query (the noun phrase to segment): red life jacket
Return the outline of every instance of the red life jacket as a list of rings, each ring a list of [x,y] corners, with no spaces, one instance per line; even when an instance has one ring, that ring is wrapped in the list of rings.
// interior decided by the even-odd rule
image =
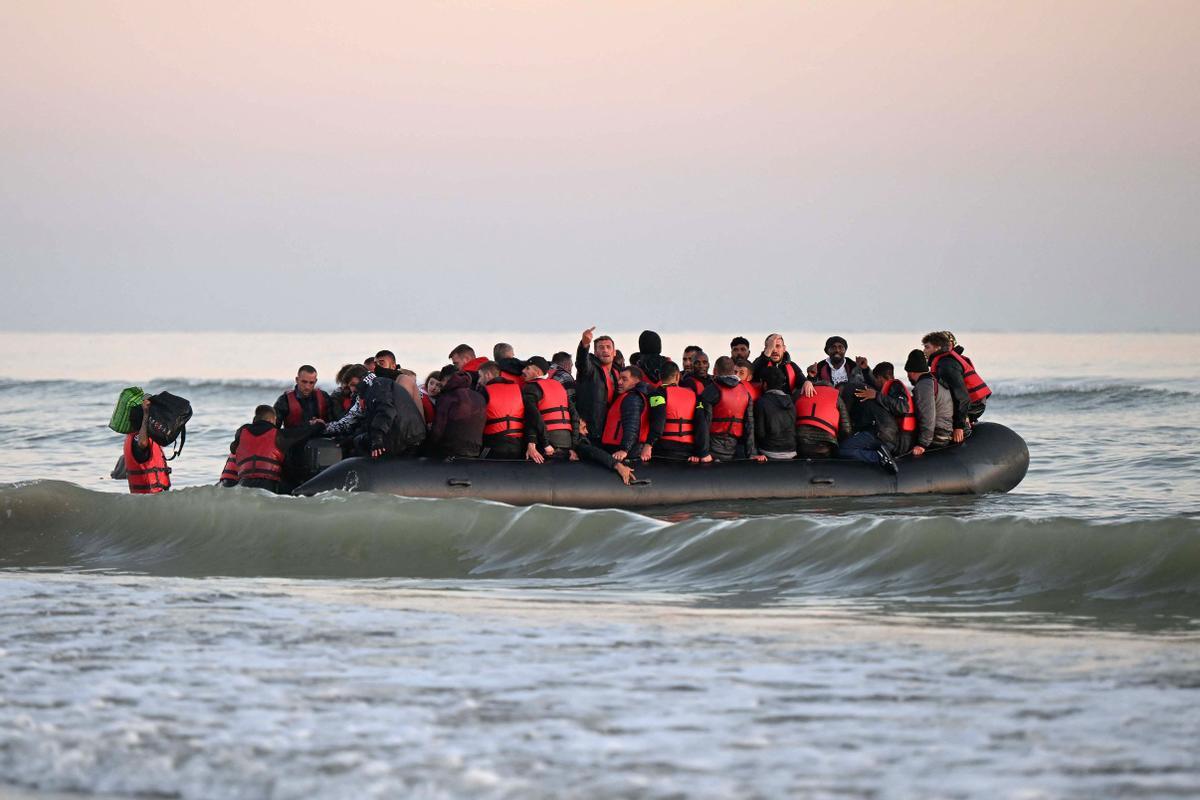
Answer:
[[[544,421],[547,432],[558,431],[570,431],[572,427],[568,397],[565,388],[557,381],[552,378],[542,378],[537,380],[536,385],[540,387],[542,396],[538,403],[538,409]]]
[[[971,402],[980,402],[987,399],[992,393],[990,389],[974,369],[972,361],[953,350],[938,353],[930,360],[930,372],[937,376],[937,368],[940,361],[946,357],[951,357],[961,365],[966,388]]]
[[[288,406],[288,412],[283,427],[290,428],[298,427],[304,424],[303,411],[297,396],[297,391],[293,389],[285,394]],[[314,388],[318,410],[317,417],[328,422],[328,402],[326,394],[318,389]]]
[[[917,429],[917,421],[914,402],[912,395],[907,386],[900,382],[894,379],[884,380],[879,394],[887,395],[892,385],[896,384],[900,385],[905,397],[906,402],[905,411],[898,419],[900,430],[904,432],[915,432]]]
[[[790,361],[774,365],[783,372],[787,380],[789,393],[803,384],[807,377],[794,362]],[[768,362],[769,365],[774,362]]]
[[[219,479],[221,482],[228,481],[236,482],[238,479],[238,470],[235,456],[231,453],[228,457],[223,468]]]
[[[694,443],[694,418],[698,396],[693,390],[679,386],[668,386],[663,388],[666,400],[665,409],[666,418],[663,433],[659,440],[690,445]]]
[[[248,426],[239,431],[238,444],[234,457],[237,463],[239,483],[251,479],[271,481],[279,481],[285,456],[277,445],[275,428],[271,428],[258,435],[251,434]]]
[[[732,387],[718,381],[716,385],[720,393],[720,399],[713,408],[710,431],[712,435],[721,435],[739,439],[744,435],[747,409],[753,399],[748,387],[740,381]]]
[[[831,434],[836,438],[839,430],[840,416],[837,404],[840,392],[832,386],[815,386],[815,394],[812,398],[801,396],[795,400],[796,416],[796,424],[814,427]]]
[[[749,382],[741,381],[742,385],[746,388],[750,395],[752,404],[762,396],[763,390],[762,386],[758,383],[753,381]]]
[[[425,421],[427,425],[433,423],[435,416],[435,405],[431,398],[425,394],[420,394],[421,398]]]
[[[485,357],[476,357],[476,358],[463,364],[461,368],[462,371],[472,373],[477,373],[479,368],[489,360]]]
[[[623,429],[621,423],[621,407],[633,394],[641,394],[637,390],[633,389],[619,396],[621,398],[609,410],[602,438],[602,444],[615,447],[621,445],[623,436]],[[643,407],[639,424],[638,443],[644,443],[648,437],[649,429],[649,408],[643,395]]]
[[[613,369],[610,364],[608,367],[601,365],[600,370],[606,385],[606,402],[607,406],[611,406],[617,394],[616,380],[613,376]]]
[[[145,462],[139,463],[134,459],[133,446],[136,433],[129,433],[124,444],[124,455],[129,489],[132,494],[150,494],[163,492],[170,488],[170,469],[160,446],[152,440],[148,439],[149,459]]]
[[[498,434],[520,439],[524,430],[524,405],[520,385],[510,382],[500,382],[504,379],[499,379],[486,385],[488,400],[486,408],[486,420],[483,432],[484,436]]]
[[[340,403],[343,414],[349,412],[350,408],[354,405],[354,398],[353,393],[347,392],[340,396]]]

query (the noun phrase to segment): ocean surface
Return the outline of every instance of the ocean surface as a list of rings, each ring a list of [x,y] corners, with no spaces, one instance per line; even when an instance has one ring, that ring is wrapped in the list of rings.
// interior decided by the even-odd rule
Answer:
[[[145,336],[0,333],[0,770],[0,795],[211,798],[848,797],[1196,797],[1200,783],[1200,335],[958,334],[995,393],[985,418],[1012,427],[1030,444],[1031,466],[1024,483],[1007,495],[706,504],[635,513],[336,493],[305,499],[214,487],[233,430],[289,386],[298,363],[316,364],[327,390],[338,367],[387,346],[422,376],[461,340],[488,351],[499,334],[208,334]],[[167,496],[134,497],[108,477],[122,441],[105,426],[119,390],[130,383],[187,396],[196,411]],[[851,354],[901,363],[922,332],[849,335]],[[573,349],[578,332],[508,336],[521,356]],[[734,332],[664,336],[669,354],[695,341],[715,360]],[[797,361],[817,360],[825,334],[784,332]],[[637,336],[619,331],[616,343],[629,354]]]

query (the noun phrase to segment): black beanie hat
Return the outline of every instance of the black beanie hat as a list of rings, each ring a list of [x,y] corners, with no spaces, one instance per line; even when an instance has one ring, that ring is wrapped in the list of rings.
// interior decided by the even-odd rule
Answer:
[[[835,343],[840,343],[844,347],[849,347],[846,341],[843,337],[834,335],[828,338],[825,343],[824,350],[827,352],[830,346]]]
[[[660,335],[651,330],[645,330],[639,335],[638,344],[639,352],[642,356],[649,354],[658,355],[662,353],[662,345]]]
[[[916,372],[920,373],[927,372],[929,368],[927,360],[922,350],[914,349],[908,355],[904,368],[906,372]]]

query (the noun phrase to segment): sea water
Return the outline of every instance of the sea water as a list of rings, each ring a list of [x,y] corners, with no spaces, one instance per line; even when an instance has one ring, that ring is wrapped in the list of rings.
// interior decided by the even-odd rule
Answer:
[[[317,365],[326,387],[339,366],[387,346],[422,375],[463,339],[485,352],[498,334],[378,334],[255,336],[199,333],[153,341],[134,335],[0,334],[0,732],[0,791],[201,798],[416,797],[1015,797],[1193,796],[1200,792],[1200,503],[1200,336],[959,334],[995,393],[985,417],[1017,430],[1031,446],[1030,474],[1008,495],[721,503],[658,509],[649,514],[343,494],[301,499],[213,487],[234,429],[286,388],[299,362]],[[105,426],[119,390],[133,383],[186,396],[196,410],[169,495],[134,498],[108,476],[122,441]],[[920,333],[849,335],[851,353],[901,364]],[[521,356],[575,349],[573,333],[509,336]],[[667,336],[668,354],[694,342],[719,356],[732,333]],[[786,334],[796,361],[816,360],[823,334]],[[617,344],[630,354],[636,336],[618,333]]]

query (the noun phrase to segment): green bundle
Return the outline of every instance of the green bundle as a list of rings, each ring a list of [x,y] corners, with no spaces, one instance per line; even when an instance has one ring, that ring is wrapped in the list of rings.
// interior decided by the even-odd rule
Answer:
[[[125,388],[120,394],[109,423],[109,428],[118,433],[127,434],[133,431],[130,415],[133,408],[140,406],[146,393],[138,386]]]

